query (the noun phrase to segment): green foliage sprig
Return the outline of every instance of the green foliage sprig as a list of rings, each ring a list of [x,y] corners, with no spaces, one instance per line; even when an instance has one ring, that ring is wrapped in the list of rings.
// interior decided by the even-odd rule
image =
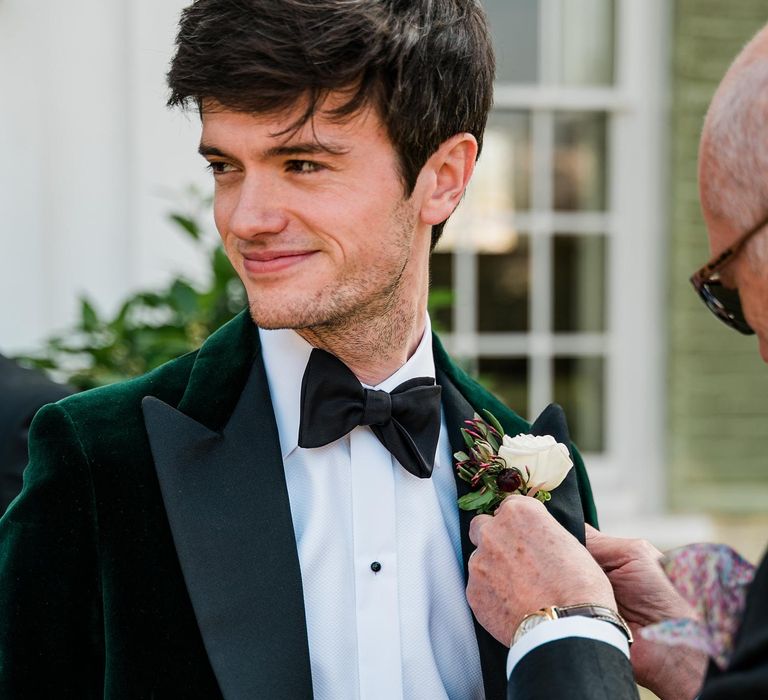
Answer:
[[[146,372],[173,358],[199,347],[208,335],[242,309],[246,303],[245,291],[221,247],[206,240],[202,220],[212,201],[193,187],[187,191],[185,209],[169,213],[169,219],[200,251],[207,260],[208,281],[202,284],[194,283],[182,276],[175,277],[165,288],[158,291],[140,291],[129,296],[112,317],[101,314],[94,303],[86,297],[80,297],[79,317],[72,329],[48,339],[40,352],[18,358],[26,364],[51,371],[60,379],[79,389],[86,389],[130,378]]]

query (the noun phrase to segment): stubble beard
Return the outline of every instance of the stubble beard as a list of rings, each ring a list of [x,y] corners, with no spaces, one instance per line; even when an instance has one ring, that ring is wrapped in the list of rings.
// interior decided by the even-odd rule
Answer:
[[[256,325],[266,329],[290,328],[294,330],[316,347],[321,347],[337,355],[369,356],[375,357],[388,350],[398,348],[407,343],[419,312],[420,290],[408,289],[406,273],[411,257],[411,239],[415,221],[415,216],[405,200],[396,206],[392,215],[392,224],[397,230],[395,261],[389,270],[381,268],[356,270],[354,275],[336,285],[328,285],[317,291],[312,299],[298,298],[286,299],[280,310],[261,308],[257,299],[250,303],[251,315]]]

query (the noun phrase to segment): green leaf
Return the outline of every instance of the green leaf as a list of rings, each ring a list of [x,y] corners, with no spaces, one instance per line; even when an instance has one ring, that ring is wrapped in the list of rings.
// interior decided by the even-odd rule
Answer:
[[[215,279],[226,283],[235,276],[235,272],[226,254],[221,246],[219,245],[214,250],[211,263]]]
[[[469,456],[464,452],[460,451],[455,453],[454,454],[453,456],[456,461],[462,462],[467,461],[469,460]]]
[[[41,349],[31,354],[40,366],[55,371],[56,378],[79,388],[89,388],[130,378],[195,347],[214,330],[229,320],[247,304],[247,298],[243,287],[220,246],[211,246],[205,240],[202,216],[211,205],[210,196],[190,187],[185,196],[185,204],[169,215],[169,219],[197,248],[209,265],[206,286],[202,292],[178,275],[165,289],[139,291],[123,299],[118,311],[112,317],[100,316],[95,307],[85,298],[80,300],[80,317],[75,325],[63,333],[48,338]]]
[[[81,300],[81,326],[84,331],[93,331],[100,327],[100,322],[96,310],[84,296]]]
[[[185,321],[194,317],[198,307],[199,293],[189,284],[185,280],[178,279],[172,284],[169,295],[169,299],[172,305]]]
[[[482,479],[483,482],[486,488],[488,488],[496,493],[498,492],[498,488],[495,474],[491,474],[486,472]]]
[[[469,433],[466,428],[461,428],[461,432],[467,447],[471,449],[474,445],[476,439],[471,435]]]
[[[490,425],[494,427],[499,433],[502,436],[506,433],[498,420],[489,410],[483,409],[486,419]]]
[[[492,460],[496,455],[495,451],[492,447],[489,442],[485,441],[477,441],[476,446],[481,455],[484,462],[488,462]]]
[[[476,510],[489,507],[497,496],[490,490],[482,490],[477,492],[473,492],[465,495],[458,499],[458,505],[463,510]]]
[[[457,467],[458,474],[464,481],[471,482],[474,476],[472,472],[462,467]]]
[[[448,287],[432,287],[429,291],[428,307],[430,312],[441,309],[448,308],[453,304],[454,296],[454,292],[452,288]]]
[[[171,213],[168,218],[175,223],[195,240],[199,240],[201,236],[201,232],[199,224],[193,218],[176,213]]]

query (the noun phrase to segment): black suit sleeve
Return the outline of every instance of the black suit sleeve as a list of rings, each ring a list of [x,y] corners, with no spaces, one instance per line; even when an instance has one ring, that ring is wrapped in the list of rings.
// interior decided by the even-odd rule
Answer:
[[[609,644],[586,638],[570,637],[545,644],[526,654],[515,667],[509,680],[507,700],[634,700],[639,698],[629,661],[621,651]]]
[[[699,700],[736,700],[758,698],[768,698],[768,558],[763,558],[749,591],[745,613],[737,638],[732,659],[729,666],[725,672],[720,672],[712,664]]]

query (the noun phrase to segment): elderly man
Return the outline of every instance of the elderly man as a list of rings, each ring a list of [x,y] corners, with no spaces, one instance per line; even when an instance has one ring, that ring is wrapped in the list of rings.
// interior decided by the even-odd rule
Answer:
[[[669,618],[691,617],[695,614],[669,583],[658,564],[660,553],[647,543],[607,537],[594,530],[588,531],[587,550],[561,529],[535,500],[516,495],[507,499],[494,518],[479,515],[472,523],[470,537],[479,546],[470,561],[469,600],[478,618],[501,642],[512,643],[508,664],[510,698],[620,699],[637,697],[620,620],[593,620],[576,631],[573,619],[555,612],[589,604],[619,610],[634,629]],[[708,307],[722,320],[743,333],[757,333],[761,357],[768,363],[768,56],[768,31],[765,27],[739,55],[715,94],[703,129],[700,151],[700,191],[713,259],[691,278]],[[638,682],[666,700],[689,700],[699,694],[701,700],[767,698],[768,686],[768,559],[763,559],[752,584],[731,660],[724,673],[711,665],[705,681],[707,658],[684,647],[656,645],[636,636],[630,659]],[[531,694],[531,678],[540,678],[539,687]]]
[[[459,511],[456,498],[469,487],[457,480],[451,454],[463,446],[460,429],[476,410],[491,409],[512,435],[529,426],[454,366],[430,332],[427,308],[430,251],[464,192],[480,148],[491,97],[494,62],[485,16],[477,0],[196,0],[184,11],[169,77],[172,105],[190,105],[203,120],[199,152],[207,160],[215,185],[214,217],[227,254],[246,287],[250,308],[210,337],[202,348],[131,382],[84,393],[43,409],[33,424],[24,490],[0,523],[0,698],[344,699],[349,698],[501,698],[506,693],[505,649],[475,622],[465,596],[469,513]],[[592,513],[583,466],[574,452],[577,465],[547,505],[583,537],[585,514]]]

